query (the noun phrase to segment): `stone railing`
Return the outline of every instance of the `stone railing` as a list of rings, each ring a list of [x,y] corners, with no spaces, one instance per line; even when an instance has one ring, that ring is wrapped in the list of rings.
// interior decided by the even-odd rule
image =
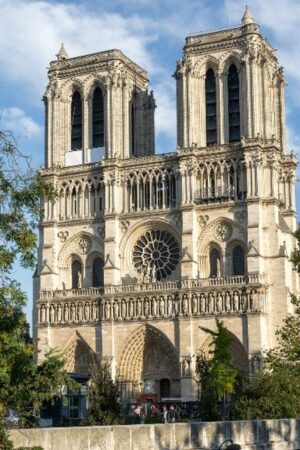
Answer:
[[[139,283],[127,285],[108,285],[104,287],[96,287],[76,289],[70,289],[46,291],[41,291],[40,296],[40,300],[56,300],[70,298],[98,298],[104,295],[119,294],[141,293],[185,289],[201,288],[217,286],[227,286],[251,284],[258,284],[262,283],[262,279],[261,275],[248,275],[244,276],[232,276],[216,278],[196,279],[192,279],[177,281],[168,281],[152,283]]]
[[[104,291],[105,294],[130,293],[139,292],[150,292],[170,290],[175,290],[180,288],[180,281],[164,281],[166,282],[146,283],[140,283],[128,285],[111,285],[105,286]]]
[[[179,449],[184,450],[211,449],[226,448],[222,445],[225,438],[230,439],[237,445],[232,448],[238,448],[256,450],[266,449],[275,450],[291,450],[300,448],[300,419],[281,419],[277,420],[258,420],[250,421],[175,423],[167,424],[91,426],[69,428],[65,427],[17,429],[9,430],[10,437],[14,444],[14,448],[24,448],[39,446],[46,450],[54,450],[60,448],[76,450],[100,450],[123,449],[132,450],[137,449],[150,450],[167,448],[171,450]]]
[[[97,297],[101,296],[104,292],[104,288],[102,287],[90,287],[92,288],[70,289],[57,290],[45,291],[41,291],[40,296],[40,300],[63,299],[67,298],[88,297]]]
[[[262,276],[258,274],[252,275],[242,275],[223,277],[217,278],[195,279],[181,280],[180,284],[182,288],[199,288],[217,286],[227,286],[249,284],[262,284]]]
[[[123,295],[104,297],[98,300],[84,299],[63,300],[52,302],[38,301],[38,324],[49,324],[54,325],[106,321],[119,322],[123,321],[167,319],[197,317],[211,315],[227,315],[262,312],[266,312],[266,293],[264,288],[254,287],[233,287],[229,289],[223,289],[200,290],[197,285],[195,289],[191,289],[187,292],[180,290],[173,292],[168,291],[163,293],[137,296]]]

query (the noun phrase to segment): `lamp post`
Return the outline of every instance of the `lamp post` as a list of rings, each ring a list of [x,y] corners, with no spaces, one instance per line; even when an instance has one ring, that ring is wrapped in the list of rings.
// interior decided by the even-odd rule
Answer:
[[[232,439],[228,439],[224,441],[219,448],[219,450],[237,450],[241,450],[241,446],[239,444],[233,443]],[[229,443],[229,445],[228,445],[223,449],[223,445]]]

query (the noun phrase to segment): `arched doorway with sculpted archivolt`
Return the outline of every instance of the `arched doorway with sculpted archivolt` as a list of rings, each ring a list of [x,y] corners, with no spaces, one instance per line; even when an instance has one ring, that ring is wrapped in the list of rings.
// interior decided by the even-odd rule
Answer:
[[[158,394],[161,398],[165,396],[172,397],[180,397],[180,383],[179,360],[178,354],[174,346],[165,334],[153,326],[147,324],[141,326],[128,337],[120,351],[117,370],[117,375],[120,392],[123,399],[134,399],[144,393]]]

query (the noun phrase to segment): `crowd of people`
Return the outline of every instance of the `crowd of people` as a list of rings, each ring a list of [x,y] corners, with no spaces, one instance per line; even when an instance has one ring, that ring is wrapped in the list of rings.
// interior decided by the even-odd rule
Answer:
[[[138,423],[153,422],[169,423],[173,423],[187,419],[193,417],[193,411],[189,406],[185,404],[165,403],[146,402],[144,403],[138,403],[131,405],[129,412],[129,416],[132,420],[130,422]]]

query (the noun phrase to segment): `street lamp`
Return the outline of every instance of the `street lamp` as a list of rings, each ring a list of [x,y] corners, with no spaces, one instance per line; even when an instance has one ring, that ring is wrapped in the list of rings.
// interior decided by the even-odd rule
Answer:
[[[224,441],[219,448],[219,450],[222,450],[224,444],[229,443],[224,449],[225,450],[241,450],[241,446],[238,444],[233,443],[232,439],[228,439]]]

